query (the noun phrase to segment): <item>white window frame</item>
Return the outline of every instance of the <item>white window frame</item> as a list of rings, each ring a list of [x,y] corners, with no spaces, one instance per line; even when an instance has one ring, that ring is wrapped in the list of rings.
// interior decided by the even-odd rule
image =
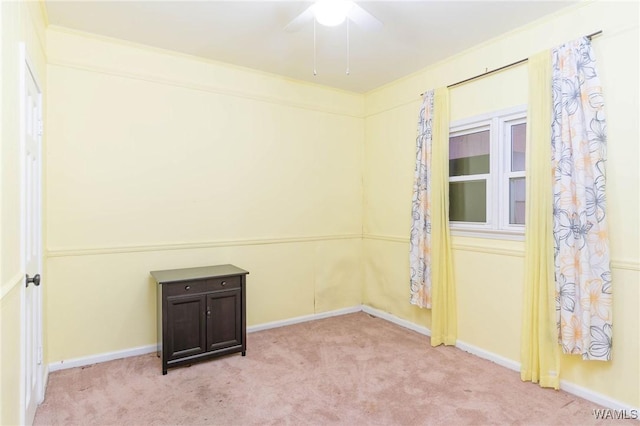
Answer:
[[[450,228],[452,235],[515,240],[524,240],[525,225],[509,224],[509,182],[511,178],[526,177],[526,171],[511,172],[511,126],[527,122],[526,111],[526,104],[514,107],[451,122],[449,138],[485,130],[490,130],[490,169],[488,174],[457,176],[449,177],[449,182],[474,181],[482,179],[486,179],[487,184],[486,189],[486,223],[450,221]]]

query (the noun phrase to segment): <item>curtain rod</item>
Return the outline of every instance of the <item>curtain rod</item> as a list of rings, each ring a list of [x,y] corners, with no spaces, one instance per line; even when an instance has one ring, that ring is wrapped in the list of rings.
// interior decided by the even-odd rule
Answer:
[[[448,84],[447,88],[451,88],[460,85],[489,75],[503,70],[526,62],[528,61],[528,57],[520,60],[483,73],[466,79],[449,85]],[[597,31],[586,36],[590,41],[594,37],[598,36],[598,35],[602,34],[602,30]],[[421,93],[420,96],[424,96],[424,93]]]

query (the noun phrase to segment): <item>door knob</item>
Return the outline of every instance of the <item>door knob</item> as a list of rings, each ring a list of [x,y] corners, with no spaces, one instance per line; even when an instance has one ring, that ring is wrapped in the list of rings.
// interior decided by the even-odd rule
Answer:
[[[39,286],[40,284],[40,278],[41,280],[40,274],[36,274],[33,278],[30,278],[28,274],[26,274],[26,287],[28,287],[30,283],[32,283],[36,286]]]

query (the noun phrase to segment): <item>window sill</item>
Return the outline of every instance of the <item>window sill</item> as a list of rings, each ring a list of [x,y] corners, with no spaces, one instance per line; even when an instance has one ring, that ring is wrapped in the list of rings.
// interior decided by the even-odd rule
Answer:
[[[517,230],[502,230],[480,229],[461,228],[454,226],[450,226],[450,232],[452,236],[461,237],[467,237],[493,239],[515,241],[524,241],[525,237],[524,230],[521,231]]]

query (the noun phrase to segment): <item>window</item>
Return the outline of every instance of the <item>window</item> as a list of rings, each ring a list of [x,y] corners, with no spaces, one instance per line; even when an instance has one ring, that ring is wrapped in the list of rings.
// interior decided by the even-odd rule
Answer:
[[[479,235],[502,238],[511,236],[520,237],[524,234],[525,212],[525,159],[526,137],[526,107],[519,107],[452,123],[450,130],[449,149],[449,193],[450,203],[449,218],[452,231],[459,235]]]

